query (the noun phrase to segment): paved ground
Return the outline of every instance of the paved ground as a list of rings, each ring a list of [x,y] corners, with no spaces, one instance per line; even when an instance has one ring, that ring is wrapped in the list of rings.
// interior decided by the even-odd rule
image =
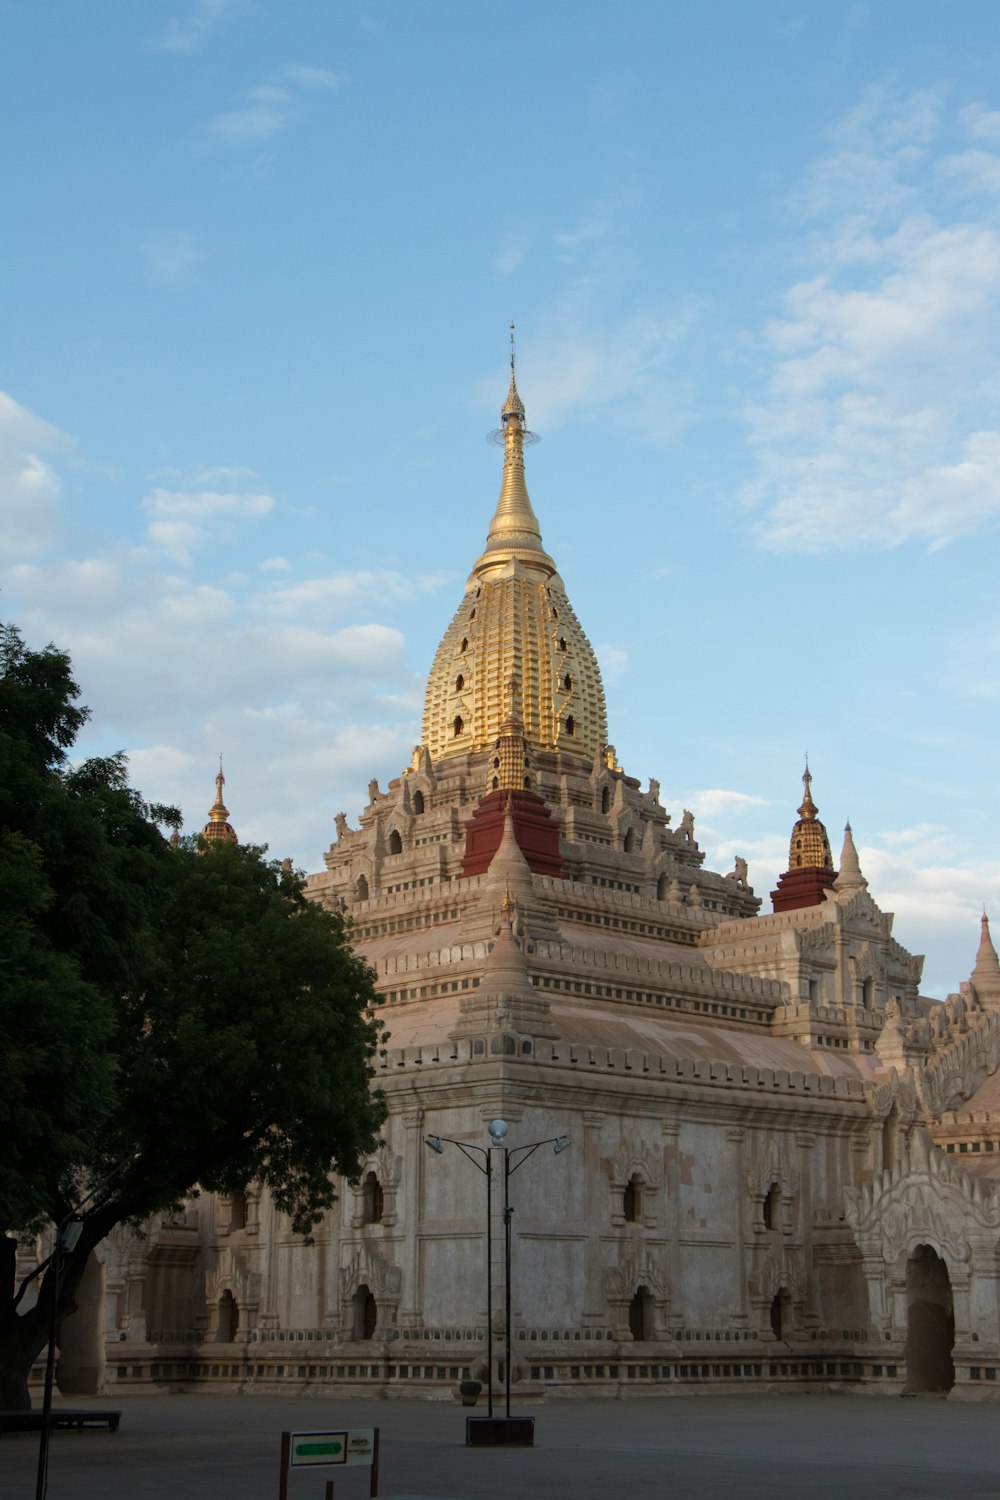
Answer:
[[[560,1500],[694,1500],[800,1500],[976,1500],[1000,1497],[1000,1409],[992,1404],[809,1395],[653,1398],[624,1401],[550,1402],[530,1409],[536,1420],[536,1446],[530,1450],[471,1450],[464,1447],[464,1412],[458,1404],[181,1395],[126,1397],[115,1403],[125,1412],[119,1434],[66,1432],[52,1436],[48,1500],[277,1500],[280,1432],[340,1426],[380,1426],[383,1456],[380,1494],[388,1500]],[[326,1479],[334,1476],[336,1500],[361,1500],[369,1494],[369,1470],[302,1469],[291,1474],[288,1500],[323,1500]],[[0,1497],[33,1497],[37,1436],[0,1439]]]

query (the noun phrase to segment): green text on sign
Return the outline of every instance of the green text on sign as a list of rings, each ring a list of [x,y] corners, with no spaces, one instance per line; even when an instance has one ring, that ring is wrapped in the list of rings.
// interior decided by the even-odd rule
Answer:
[[[290,1466],[328,1465],[346,1462],[348,1433],[344,1431],[339,1432],[317,1432],[292,1435]]]

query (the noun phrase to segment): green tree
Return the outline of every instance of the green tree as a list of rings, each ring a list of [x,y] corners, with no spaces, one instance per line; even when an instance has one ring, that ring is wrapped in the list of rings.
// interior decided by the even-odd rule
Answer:
[[[120,756],[70,768],[65,757],[85,719],[65,653],[27,649],[14,629],[0,632],[0,1059],[0,1408],[26,1405],[28,1372],[45,1345],[52,1297],[60,1318],[69,1313],[88,1256],[114,1226],[171,1207],[197,1188],[231,1191],[257,1179],[305,1235],[335,1199],[331,1173],[351,1178],[378,1138],[385,1105],[371,1088],[372,1060],[381,1041],[372,973],[347,944],[342,919],[307,900],[301,880],[251,847],[187,841],[172,849],[158,826],[178,820],[174,810],[150,806],[129,786]],[[62,1221],[94,1186],[78,1245],[63,1261],[58,1288],[48,1267],[34,1307],[19,1301],[15,1275],[16,1236]]]

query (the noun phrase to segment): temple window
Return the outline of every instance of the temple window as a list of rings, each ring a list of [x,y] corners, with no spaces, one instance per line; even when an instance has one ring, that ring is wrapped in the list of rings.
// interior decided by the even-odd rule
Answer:
[[[866,977],[862,983],[862,992],[861,996],[863,1006],[867,1009],[872,1009],[874,1004],[874,997],[875,983],[873,977]]]
[[[629,1328],[634,1341],[646,1341],[652,1336],[652,1298],[646,1286],[640,1286],[632,1298],[629,1308]]]
[[[460,649],[463,653],[467,651],[468,647],[468,638],[463,638]]]
[[[624,852],[631,853],[634,851],[635,843],[635,834],[633,829],[629,828],[626,832],[624,837],[623,846]]]
[[[374,1337],[377,1321],[377,1303],[369,1287],[363,1284],[358,1289],[353,1298],[353,1338],[357,1341],[369,1341]]]
[[[369,1171],[364,1181],[363,1188],[363,1223],[368,1224],[380,1223],[383,1217],[384,1201],[383,1189],[374,1171]]]
[[[779,1216],[781,1192],[779,1183],[772,1183],[763,1201],[762,1212],[764,1227],[769,1230],[773,1230],[779,1228]]]
[[[477,611],[475,607],[474,607],[471,612],[469,617],[470,621],[476,618]]]
[[[639,1222],[642,1204],[642,1184],[638,1175],[633,1173],[625,1187],[623,1193],[623,1216],[626,1222],[633,1223]]]
[[[460,692],[464,687],[465,680],[463,675],[459,674],[456,679],[455,686],[455,691]]]
[[[607,785],[602,788],[601,799],[601,813],[607,813],[610,808],[610,791]]]
[[[572,679],[569,673],[565,675],[563,685],[565,691],[569,692],[572,688]]]
[[[456,716],[453,725],[454,736],[457,737],[462,734],[464,726],[464,722],[461,716]]]
[[[899,1115],[897,1107],[894,1103],[883,1124],[882,1133],[882,1170],[890,1170],[895,1166],[897,1150]]]
[[[231,1290],[227,1288],[219,1300],[218,1307],[218,1324],[217,1341],[221,1343],[229,1343],[234,1341],[239,1325],[239,1310]]]
[[[559,650],[563,652],[567,651],[567,642],[565,637],[561,637],[559,641]]]
[[[402,853],[403,846],[400,834],[396,829],[392,829],[388,841],[388,851],[389,855],[397,855]]]
[[[229,1226],[231,1231],[243,1230],[246,1226],[247,1218],[247,1203],[245,1191],[239,1190],[231,1194],[230,1207],[230,1221]]]
[[[424,813],[425,809],[425,801],[422,791],[417,790],[412,799],[412,810],[415,815],[420,815]]]
[[[499,789],[499,780],[497,776],[494,776],[492,780],[492,789]]]
[[[367,901],[369,898],[369,886],[366,878],[363,874],[359,876],[355,886],[355,893],[357,901]]]
[[[573,736],[575,733],[575,721],[573,716],[568,716],[565,722],[565,731],[568,736]]]

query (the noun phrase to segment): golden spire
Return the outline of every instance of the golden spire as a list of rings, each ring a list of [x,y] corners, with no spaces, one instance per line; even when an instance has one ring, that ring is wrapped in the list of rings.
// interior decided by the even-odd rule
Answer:
[[[555,572],[555,565],[542,546],[540,528],[526,488],[523,451],[525,440],[532,440],[526,429],[524,405],[517,390],[514,338],[514,323],[511,327],[510,385],[501,413],[504,465],[500,495],[488,533],[486,549],[476,564],[477,573],[499,561],[505,562],[514,557],[542,564],[548,576]]]
[[[523,447],[531,439],[524,426],[524,408],[517,390],[514,350],[512,344],[510,385],[501,415],[503,426],[495,436],[505,449],[503,482],[485,547],[466,584],[465,595],[439,647],[427,682],[422,731],[422,747],[435,761],[444,756],[492,751],[496,760],[498,739],[520,751],[519,775],[509,789],[524,789],[524,748],[573,754],[589,763],[608,740],[603,688],[596,656],[575,615],[553,561],[543,549],[538,524],[524,484]],[[500,789],[499,766],[489,771],[489,789]],[[509,681],[517,678],[516,709],[511,713]]]
[[[799,820],[794,826],[790,843],[789,870],[806,869],[833,870],[832,855],[825,827],[818,817],[818,809],[812,798],[811,789],[812,777],[807,760],[803,776],[804,792],[802,803],[798,809]]]
[[[209,812],[210,820],[218,822],[225,822],[229,815],[223,801],[223,789],[225,782],[221,756],[220,754],[219,770],[216,777],[216,800]]]
[[[228,821],[229,813],[223,801],[223,791],[225,780],[222,765],[222,758],[220,754],[219,769],[216,778],[216,799],[209,812],[209,821],[202,830],[202,837],[211,842],[226,842],[237,843],[238,840],[234,830]]]

